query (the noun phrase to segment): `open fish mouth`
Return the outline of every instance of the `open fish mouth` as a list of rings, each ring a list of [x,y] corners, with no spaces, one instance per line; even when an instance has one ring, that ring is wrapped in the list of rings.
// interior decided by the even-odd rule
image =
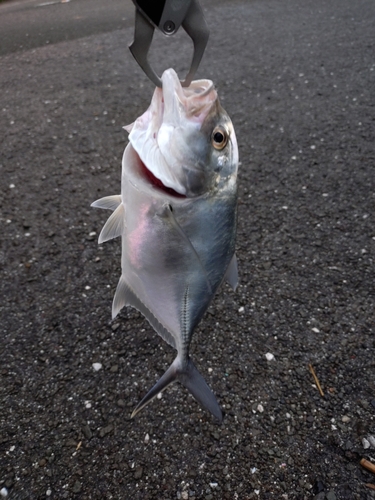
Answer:
[[[189,195],[189,188],[186,177],[191,169],[200,171],[196,159],[202,157],[204,145],[198,133],[211,110],[217,100],[217,93],[212,82],[208,80],[196,80],[188,87],[182,87],[177,75],[174,70],[170,69],[164,72],[162,78],[163,88],[156,88],[149,109],[131,125],[125,128],[129,133],[129,140],[143,163],[164,188],[169,188],[181,195]],[[197,171],[192,175],[197,176]]]
[[[162,181],[155,176],[147,167],[136,152],[134,151],[137,158],[138,173],[142,179],[155,189],[159,190],[167,195],[179,198],[186,198],[186,195],[180,193],[176,191],[172,188],[164,185]]]

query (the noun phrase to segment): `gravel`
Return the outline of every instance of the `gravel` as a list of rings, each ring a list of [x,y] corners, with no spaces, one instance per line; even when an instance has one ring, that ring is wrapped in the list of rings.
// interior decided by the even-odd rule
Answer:
[[[94,199],[119,192],[121,157],[127,138],[122,126],[132,122],[148,105],[153,89],[127,51],[133,30],[125,29],[0,57],[1,106],[0,197],[2,235],[0,245],[1,280],[0,391],[0,496],[11,499],[77,498],[84,499],[292,499],[351,500],[375,498],[375,475],[359,466],[360,459],[375,460],[375,330],[374,291],[375,113],[374,2],[342,0],[235,0],[220,2],[207,11],[211,40],[198,76],[214,79],[223,103],[234,122],[241,154],[238,245],[237,250],[241,282],[236,294],[224,285],[196,330],[191,354],[225,410],[224,425],[218,426],[179,384],[170,388],[132,420],[129,416],[139,400],[171,363],[174,354],[134,309],[125,310],[111,323],[111,302],[119,275],[120,243],[116,240],[99,247],[96,239],[108,214],[88,208]],[[153,59],[183,72],[191,53],[182,33],[168,44],[157,36]],[[308,365],[312,364],[324,395],[319,393]]]

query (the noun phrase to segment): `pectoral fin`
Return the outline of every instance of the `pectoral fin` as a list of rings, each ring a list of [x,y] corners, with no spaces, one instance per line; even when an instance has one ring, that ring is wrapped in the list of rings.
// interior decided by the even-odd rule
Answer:
[[[229,265],[226,271],[225,275],[225,279],[229,284],[232,288],[235,291],[238,285],[238,267],[237,263],[236,254],[234,253]]]
[[[101,243],[117,237],[122,235],[124,229],[125,221],[125,212],[124,205],[121,203],[114,212],[109,218],[105,224],[99,236],[98,242]]]
[[[178,222],[176,218],[173,213],[173,209],[171,205],[166,205],[163,215],[167,217],[176,231],[187,246],[191,251],[193,255],[205,278],[208,290],[211,295],[212,293],[212,289],[208,274],[196,250],[188,237]]]
[[[117,209],[118,207],[122,202],[122,200],[121,195],[114,195],[105,197],[102,198],[97,200],[91,204],[91,207],[106,209],[112,210],[113,211]]]

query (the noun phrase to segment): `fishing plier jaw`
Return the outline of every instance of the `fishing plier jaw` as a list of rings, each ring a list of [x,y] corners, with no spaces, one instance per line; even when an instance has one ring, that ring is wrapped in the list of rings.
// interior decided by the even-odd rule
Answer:
[[[136,11],[134,41],[129,47],[131,53],[145,73],[156,86],[161,87],[162,83],[160,78],[151,66],[148,60],[148,54],[152,41],[155,27],[162,31],[165,35],[170,36],[176,33],[181,25],[193,41],[194,47],[194,51],[190,69],[184,81],[182,81],[182,86],[189,86],[197,70],[204,53],[208,40],[209,34],[209,30],[202,10],[197,0],[132,0],[136,7]]]

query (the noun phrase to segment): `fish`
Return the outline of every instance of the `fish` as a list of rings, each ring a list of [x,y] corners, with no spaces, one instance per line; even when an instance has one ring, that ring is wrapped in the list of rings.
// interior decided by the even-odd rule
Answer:
[[[155,89],[149,108],[132,124],[124,128],[129,132],[129,142],[123,154],[120,195],[107,196],[94,202],[91,206],[114,211],[99,234],[99,243],[122,236],[121,274],[112,304],[112,319],[116,317],[124,306],[131,306],[141,312],[156,332],[178,353],[170,367],[138,404],[132,414],[132,418],[161,392],[174,382],[178,381],[189,390],[198,403],[222,423],[223,413],[213,393],[191,359],[189,349],[194,330],[209,306],[221,283],[226,280],[235,291],[238,283],[238,270],[235,248],[237,217],[237,177],[239,158],[236,136],[230,117],[222,107],[212,80],[195,80],[187,87],[183,88],[174,69],[166,69],[162,76],[162,87]]]

